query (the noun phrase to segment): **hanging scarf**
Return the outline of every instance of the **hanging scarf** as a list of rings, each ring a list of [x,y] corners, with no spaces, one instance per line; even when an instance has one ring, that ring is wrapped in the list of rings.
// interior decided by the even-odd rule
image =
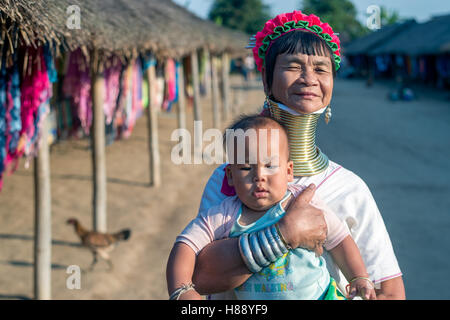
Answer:
[[[176,98],[176,72],[175,63],[173,59],[168,59],[166,60],[165,69],[165,96],[163,104],[163,109],[169,111],[171,110],[172,105]]]
[[[21,85],[21,114],[22,128],[20,134],[19,144],[17,148],[18,156],[24,155],[28,157],[36,155],[39,145],[40,131],[46,116],[49,112],[49,100],[52,95],[52,88],[48,76],[42,47],[35,49],[30,47],[26,49],[28,52],[28,59],[27,69]],[[28,166],[28,158],[25,166]]]
[[[104,73],[105,85],[105,91],[104,110],[106,125],[110,125],[113,120],[119,94],[120,86],[120,77],[122,69],[122,64],[117,57],[112,57],[107,61]]]
[[[79,119],[84,132],[88,135],[92,122],[92,103],[90,91],[91,89],[91,82],[90,78],[89,67],[85,57],[80,48],[70,53],[67,72],[64,79],[63,92],[66,97],[70,97]]]

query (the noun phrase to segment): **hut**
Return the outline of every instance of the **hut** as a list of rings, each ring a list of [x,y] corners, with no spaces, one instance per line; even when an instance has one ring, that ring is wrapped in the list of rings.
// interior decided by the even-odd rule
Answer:
[[[347,45],[343,47],[343,54],[348,58],[349,62],[356,70],[358,74],[370,78],[373,72],[372,68],[374,63],[372,56],[372,52],[384,43],[397,36],[412,26],[416,24],[415,20],[407,20],[407,21],[385,26],[380,29],[360,38],[355,39]]]
[[[7,101],[0,101],[0,135],[1,173],[6,159],[15,156],[16,164],[19,157],[26,155],[35,160],[35,236],[34,277],[35,299],[50,299],[51,263],[51,215],[50,170],[47,122],[46,117],[50,110],[50,97],[59,95],[61,90],[74,87],[83,94],[85,112],[92,112],[84,120],[85,133],[90,135],[92,143],[93,183],[93,226],[95,230],[106,231],[106,190],[105,143],[105,100],[110,92],[105,89],[111,75],[110,68],[117,63],[121,66],[120,71],[115,70],[115,83],[121,83],[123,75],[139,75],[129,81],[130,87],[136,88],[134,81],[141,83],[144,77],[147,83],[148,108],[139,111],[146,114],[148,121],[150,180],[154,186],[160,185],[157,125],[158,108],[154,105],[155,85],[155,63],[171,60],[172,71],[177,69],[179,126],[184,126],[184,91],[183,61],[190,61],[194,92],[194,111],[196,120],[202,119],[198,104],[199,96],[198,53],[206,54],[210,61],[222,58],[223,98],[225,103],[227,99],[227,67],[229,55],[244,53],[247,36],[238,32],[231,31],[199,18],[170,1],[146,0],[119,1],[115,0],[94,1],[80,0],[10,1],[0,1],[0,22],[3,30],[0,46],[2,68],[1,90],[11,93]],[[68,70],[72,64],[80,66],[80,60],[82,66],[72,77],[76,85],[72,86],[58,78],[58,69]],[[20,126],[20,120],[27,120],[29,131],[24,131],[25,126]],[[116,90],[113,100],[119,104],[120,90]],[[25,85],[33,89],[18,94]],[[212,63],[213,75],[217,75],[216,63]],[[213,89],[217,98],[218,89],[216,84]],[[27,102],[26,113],[22,110]],[[134,113],[131,118],[135,119],[138,114]],[[65,74],[64,81],[69,77]]]
[[[374,56],[389,56],[396,60],[397,74],[406,78],[419,80],[424,83],[435,84],[442,88],[446,87],[450,89],[450,14],[445,15],[436,16],[426,22],[412,25],[403,32],[388,40],[378,46],[370,53]]]
[[[405,82],[416,80],[420,82],[435,85],[441,88],[450,88],[450,14],[432,17],[428,22],[418,23],[412,20],[387,26],[364,37],[355,40],[344,48],[344,53],[349,59],[350,64],[357,70],[359,74],[367,77],[369,84],[374,77],[394,78],[399,82],[399,86],[403,87]]]

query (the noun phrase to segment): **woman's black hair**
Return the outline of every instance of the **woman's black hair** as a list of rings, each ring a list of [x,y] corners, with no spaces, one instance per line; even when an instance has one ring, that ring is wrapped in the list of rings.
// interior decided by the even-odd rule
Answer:
[[[317,36],[317,35],[310,32],[300,30],[296,30],[287,33],[276,39],[271,45],[268,52],[266,53],[265,62],[265,72],[267,85],[269,89],[272,87],[273,79],[273,74],[276,60],[278,55],[286,53],[291,54],[301,53],[301,54],[325,56],[330,57],[332,65],[333,78],[336,73],[335,63],[332,50],[325,41]]]

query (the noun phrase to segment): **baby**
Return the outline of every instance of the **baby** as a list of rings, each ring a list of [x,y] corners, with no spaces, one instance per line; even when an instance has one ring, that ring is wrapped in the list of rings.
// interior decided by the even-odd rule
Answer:
[[[226,199],[219,205],[199,214],[183,231],[178,237],[168,262],[167,271],[168,288],[172,298],[193,299],[201,299],[192,284],[192,278],[196,254],[211,241],[231,237],[239,237],[239,248],[244,262],[253,274],[246,282],[234,290],[237,299],[306,299],[310,300],[323,299],[329,300],[344,299],[344,295],[338,290],[326,267],[325,259],[311,251],[302,248],[290,249],[275,226],[277,221],[281,219],[290,203],[305,187],[287,184],[293,180],[293,163],[289,158],[289,147],[286,129],[273,119],[259,115],[242,117],[230,127],[226,139],[230,164],[225,168],[229,185],[234,187],[236,195]],[[349,297],[360,296],[365,299],[376,299],[374,287],[369,279],[359,251],[347,228],[327,206],[314,196],[311,204],[323,210],[328,229],[327,239],[323,246],[330,254],[349,282]],[[242,148],[239,149],[239,133],[246,133],[241,141]]]

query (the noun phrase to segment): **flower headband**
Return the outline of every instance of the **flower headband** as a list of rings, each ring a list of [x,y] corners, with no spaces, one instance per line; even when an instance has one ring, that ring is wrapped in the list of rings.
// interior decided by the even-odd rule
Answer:
[[[261,71],[265,61],[265,57],[270,47],[274,40],[287,33],[296,30],[303,30],[311,32],[323,39],[332,50],[337,71],[338,70],[341,62],[340,53],[340,43],[339,39],[328,23],[322,23],[319,18],[313,14],[307,15],[295,10],[291,13],[280,14],[273,19],[266,22],[263,30],[258,32],[255,36],[250,39],[251,42],[248,47],[252,48],[254,59],[259,71]]]

